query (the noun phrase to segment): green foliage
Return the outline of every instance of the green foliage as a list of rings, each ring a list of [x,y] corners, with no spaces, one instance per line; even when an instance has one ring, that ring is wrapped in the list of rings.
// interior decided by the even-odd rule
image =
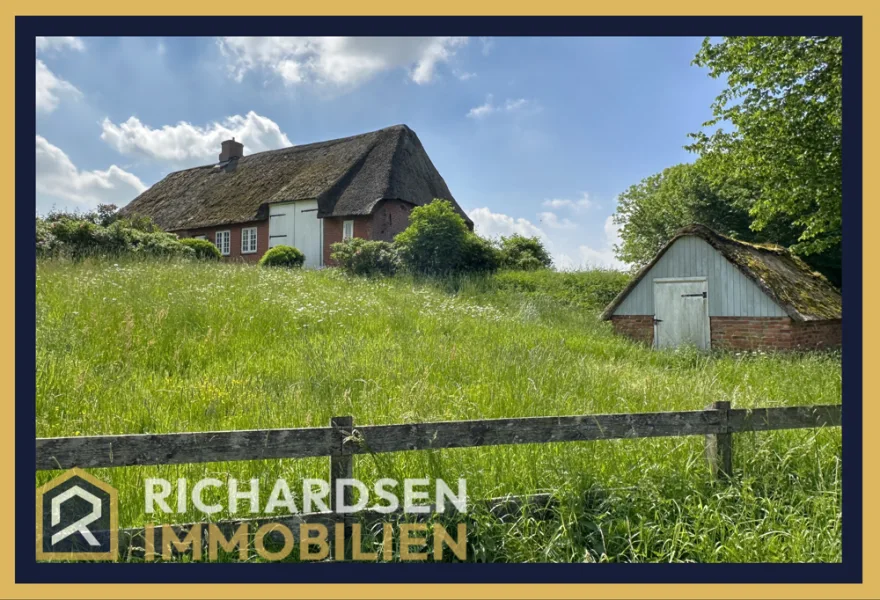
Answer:
[[[449,201],[436,199],[432,203],[415,208],[410,215],[410,226],[395,237],[395,244],[404,267],[411,273],[430,275],[446,275],[458,273],[492,271],[497,269],[499,260],[495,249],[487,242],[469,231],[464,220],[455,210]]]
[[[468,232],[464,239],[457,271],[464,273],[488,273],[496,271],[500,265],[500,254],[497,248],[489,241],[473,233]]]
[[[352,275],[372,276],[377,275],[391,276],[395,274],[399,266],[399,259],[395,247],[387,242],[375,240],[370,241],[359,238],[351,238],[343,242],[339,242],[331,244],[331,259],[337,263],[343,270]]]
[[[200,260],[220,260],[222,256],[216,245],[205,239],[188,238],[180,239],[180,243],[193,249],[196,258]]]
[[[304,254],[298,249],[294,247],[283,245],[278,245],[268,250],[259,261],[259,265],[265,267],[275,267],[300,268],[304,264],[305,258]]]
[[[526,271],[552,267],[552,258],[538,237],[528,237],[517,234],[509,236],[502,236],[499,243],[500,259],[502,268]]]
[[[645,179],[620,194],[614,221],[620,228],[621,243],[614,249],[618,258],[637,267],[648,262],[672,236],[681,227],[694,223],[704,224],[724,235],[749,242],[759,243],[766,242],[798,248],[798,230],[783,216],[777,216],[759,231],[753,230],[749,210],[760,193],[755,186],[747,182],[710,174],[703,158],[695,163],[677,165]],[[833,284],[840,285],[841,275],[840,247],[801,257],[811,266],[826,275]]]
[[[760,191],[749,208],[754,230],[762,231],[780,218],[791,223],[798,235],[793,250],[804,255],[839,250],[841,243],[842,162],[841,157],[842,123],[842,39],[838,37],[751,37],[726,37],[716,44],[707,37],[694,61],[696,65],[707,67],[712,78],[727,77],[727,87],[712,104],[714,118],[703,126],[730,123],[734,128],[720,129],[710,135],[702,132],[691,135],[695,141],[689,149],[699,152],[713,181],[729,179],[748,181]]]
[[[179,241],[175,235],[162,232],[151,221],[141,218],[131,219],[118,217],[112,205],[102,205],[95,211],[87,213],[51,213],[45,218],[36,218],[36,242],[38,257],[61,256],[77,260],[89,257],[118,257],[128,255],[148,257],[194,257],[194,251]]]

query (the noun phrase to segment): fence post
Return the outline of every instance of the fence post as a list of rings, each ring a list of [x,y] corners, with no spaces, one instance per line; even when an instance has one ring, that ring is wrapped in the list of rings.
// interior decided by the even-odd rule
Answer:
[[[330,507],[332,512],[336,512],[337,495],[336,490],[338,479],[353,479],[353,456],[350,445],[345,444],[344,439],[352,434],[353,426],[353,416],[331,417],[330,426],[337,431],[337,446],[330,458]],[[337,548],[334,522],[334,531],[329,531],[330,549],[330,557],[341,561],[344,557],[344,543]],[[337,514],[336,522],[343,523],[344,539],[349,539],[351,532],[352,514],[346,512],[340,521]],[[347,507],[353,504],[353,488],[349,486],[344,489],[342,500]]]
[[[719,479],[726,479],[731,476],[733,468],[733,434],[729,431],[728,414],[731,405],[730,401],[717,401],[706,408],[719,411],[720,421],[720,433],[706,435],[706,455],[712,477]]]

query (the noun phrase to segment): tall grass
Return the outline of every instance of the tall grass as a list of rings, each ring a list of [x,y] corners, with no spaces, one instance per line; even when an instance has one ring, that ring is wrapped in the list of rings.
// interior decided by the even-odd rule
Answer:
[[[436,283],[399,278],[371,280],[346,277],[335,271],[290,271],[219,264],[160,262],[42,261],[37,266],[37,373],[36,424],[39,437],[290,427],[326,426],[333,415],[353,415],[356,425],[550,415],[702,409],[715,400],[730,400],[734,407],[834,404],[842,398],[839,354],[780,355],[701,354],[695,351],[656,352],[615,336],[588,305],[554,293],[541,294],[539,277],[563,289],[552,273],[533,276],[534,290],[511,284],[510,275]],[[552,520],[476,518],[469,540],[470,556],[475,561],[840,561],[840,432],[832,429],[738,434],[735,439],[735,477],[729,485],[710,482],[699,437],[532,445],[357,456],[354,475],[370,485],[380,477],[466,478],[470,499],[551,491],[562,500]],[[276,478],[287,478],[292,488],[305,477],[326,478],[326,458],[94,470],[119,490],[121,526],[136,526],[157,518],[143,513],[144,478],[259,478],[263,504]],[[185,522],[205,518],[195,511],[164,516],[166,521]],[[602,490],[601,500],[587,501],[584,491]],[[39,484],[58,473],[38,473]]]

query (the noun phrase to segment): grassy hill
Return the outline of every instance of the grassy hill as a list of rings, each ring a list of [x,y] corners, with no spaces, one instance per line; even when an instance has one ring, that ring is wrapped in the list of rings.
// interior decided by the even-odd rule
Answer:
[[[357,424],[598,413],[702,409],[715,400],[730,400],[734,407],[830,404],[841,402],[841,366],[838,354],[752,355],[655,352],[614,335],[595,315],[621,284],[620,274],[502,273],[489,278],[430,283],[401,278],[382,280],[349,279],[335,271],[297,272],[218,264],[161,262],[73,262],[41,260],[37,269],[37,436],[51,436],[325,426],[333,415],[353,415]],[[729,485],[709,481],[700,437],[535,445],[390,454],[356,459],[355,476],[369,484],[381,477],[467,478],[469,498],[552,491],[563,503],[552,521],[479,519],[469,538],[469,550],[477,561],[840,561],[840,431],[836,429],[737,434],[734,479]],[[135,526],[156,518],[143,515],[143,479],[260,478],[267,496],[276,478],[326,477],[326,458],[94,470],[119,490],[120,525]],[[604,489],[605,500],[588,504],[582,500],[587,489]],[[185,522],[202,518],[196,513],[167,515],[168,521]],[[40,473],[39,483],[56,473]]]

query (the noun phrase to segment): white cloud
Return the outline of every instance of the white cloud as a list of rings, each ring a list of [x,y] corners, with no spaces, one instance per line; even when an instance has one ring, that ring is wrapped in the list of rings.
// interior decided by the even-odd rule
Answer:
[[[554,212],[542,212],[538,213],[539,221],[546,226],[553,229],[575,229],[577,226],[574,222],[567,218],[560,219]]]
[[[621,243],[619,228],[613,221],[613,216],[608,216],[603,227],[604,238],[602,246],[598,249],[585,245],[579,246],[579,252],[582,264],[586,266],[620,269],[624,269],[628,266],[614,256],[614,246]]]
[[[596,206],[596,205],[590,198],[588,192],[582,192],[580,198],[576,200],[568,199],[547,199],[542,202],[543,206],[554,209],[560,209],[565,208],[577,212]]]
[[[489,93],[485,104],[470,109],[466,116],[469,118],[479,119],[489,115],[496,110],[496,109],[492,103],[492,95]]]
[[[465,115],[469,118],[482,119],[494,113],[502,113],[526,115],[527,114],[535,114],[541,111],[542,107],[535,102],[524,98],[514,99],[507,99],[502,105],[495,105],[493,102],[493,94],[488,94],[485,104],[473,108]]]
[[[76,37],[70,36],[52,37],[36,36],[36,52],[46,52],[54,50],[62,50],[67,48],[78,51],[83,51],[85,46],[81,39]]]
[[[138,177],[112,164],[106,171],[80,171],[61,149],[53,145],[40,135],[36,135],[36,192],[91,208],[100,203],[126,204],[147,188]]]
[[[59,78],[40,60],[36,60],[36,85],[35,92],[36,110],[39,112],[52,112],[58,107],[62,96],[77,98],[81,97],[81,92],[73,85],[67,81]]]
[[[76,87],[67,81],[58,77],[40,60],[36,60],[36,86],[35,90],[36,108],[38,112],[52,112],[58,107],[62,96],[78,98],[82,95]],[[63,50],[68,48],[73,50],[82,51],[86,48],[81,39],[72,36],[62,37],[53,37],[37,36],[35,44],[37,54]]]
[[[476,233],[484,237],[493,238],[517,234],[529,237],[536,237],[547,239],[546,233],[528,220],[523,218],[516,218],[500,213],[495,213],[486,207],[471,210],[468,214],[474,223]]]
[[[482,53],[484,56],[488,56],[495,44],[494,38],[489,37],[481,37],[479,38],[482,48]]]
[[[366,82],[382,72],[405,68],[410,79],[418,84],[430,83],[434,78],[437,66],[448,61],[468,39],[460,37],[226,37],[217,39],[220,51],[227,60],[230,73],[235,80],[240,82],[249,71],[265,70],[276,75],[287,85],[306,83],[353,87]]]
[[[477,77],[477,73],[457,70],[458,69],[454,69],[452,74],[461,81],[466,81],[471,79]]]
[[[122,154],[139,155],[180,165],[191,165],[215,162],[219,154],[222,141],[233,137],[244,144],[246,154],[292,146],[291,142],[275,121],[251,111],[244,116],[236,115],[225,118],[222,122],[214,122],[204,126],[199,126],[183,121],[173,125],[166,125],[157,129],[143,123],[136,117],[132,116],[126,121],[116,125],[105,117],[100,138]]]

